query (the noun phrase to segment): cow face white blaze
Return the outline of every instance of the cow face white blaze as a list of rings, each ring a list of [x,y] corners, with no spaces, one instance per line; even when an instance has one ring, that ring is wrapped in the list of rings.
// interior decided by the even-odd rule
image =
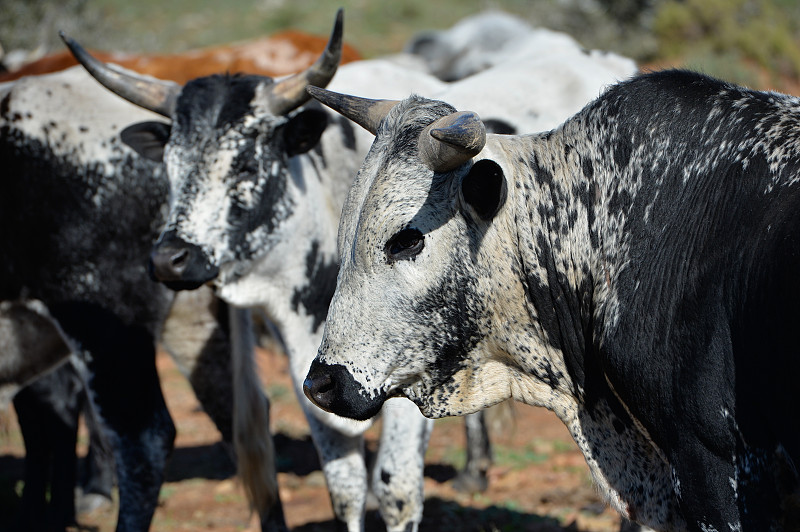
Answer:
[[[518,302],[522,287],[496,281],[515,278],[490,266],[493,256],[511,248],[503,241],[500,217],[507,195],[504,173],[497,163],[487,159],[470,161],[449,172],[435,172],[426,167],[418,155],[417,138],[428,124],[455,111],[450,105],[414,97],[397,105],[382,122],[375,141],[347,199],[340,226],[339,245],[342,262],[336,291],[328,316],[323,341],[306,383],[306,394],[320,406],[340,415],[361,419],[374,415],[388,396],[403,395],[414,401],[425,415],[433,417],[468,413],[508,398],[512,393],[509,360],[492,337],[503,307],[499,300],[512,300],[511,293],[516,291]],[[474,191],[470,185],[479,174],[486,189]]]
[[[162,133],[163,155],[170,181],[170,210],[165,228],[152,256],[152,266],[156,277],[175,288],[191,288],[213,279],[221,286],[237,281],[251,270],[253,263],[271,252],[279,227],[292,215],[299,199],[289,167],[290,158],[308,150],[316,144],[327,125],[327,114],[320,109],[302,109],[279,117],[270,112],[267,97],[273,80],[258,76],[211,76],[192,81],[184,87],[179,97],[168,138]],[[155,134],[147,123],[131,126],[123,138],[128,142],[140,146]]]
[[[310,85],[326,86],[335,74],[341,57],[343,12],[339,9],[327,47],[314,64],[305,70],[275,82],[269,77],[240,75],[214,75],[193,80],[184,86],[123,71],[105,64],[93,57],[76,42],[61,34],[73,54],[89,73],[108,89],[131,102],[173,120],[172,130],[163,124],[143,123],[133,125],[122,132],[123,141],[147,158],[160,161],[165,153],[171,187],[169,222],[151,256],[151,274],[174,288],[192,288],[219,276],[218,283],[223,285],[241,277],[251,268],[257,252],[268,253],[270,236],[291,215],[293,199],[286,194],[290,176],[300,183],[303,177],[288,170],[289,158],[314,148],[327,124],[327,115],[319,111],[296,111],[310,98],[305,89]]]

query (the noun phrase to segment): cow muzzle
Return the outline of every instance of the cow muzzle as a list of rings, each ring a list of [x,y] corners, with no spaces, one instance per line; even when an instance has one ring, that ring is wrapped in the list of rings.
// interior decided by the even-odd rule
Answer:
[[[161,282],[173,290],[193,290],[216,278],[219,273],[219,268],[211,264],[199,246],[186,242],[174,235],[167,234],[155,245],[151,253],[149,265],[150,276],[155,280]]]
[[[303,390],[307,398],[314,404],[325,411],[341,416],[362,421],[370,419],[379,413],[387,397],[382,393],[376,397],[370,398],[361,385],[355,381],[349,371],[343,366],[338,364],[330,365],[314,360],[303,384]]]

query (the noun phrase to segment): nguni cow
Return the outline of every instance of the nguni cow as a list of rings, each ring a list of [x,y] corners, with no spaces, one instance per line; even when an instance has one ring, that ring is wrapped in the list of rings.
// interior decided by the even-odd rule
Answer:
[[[77,73],[30,78],[13,85],[3,84],[2,93],[11,92],[7,116],[15,119],[11,130],[22,135],[12,139],[3,137],[15,154],[21,175],[39,166],[38,160],[53,161],[85,148],[72,145],[71,141],[90,143],[94,138],[99,144],[110,142],[118,136],[116,124],[122,125],[121,116],[133,109],[132,119],[148,117],[138,110],[98,90],[95,82],[81,70]],[[15,396],[14,403],[25,436],[26,450],[26,473],[22,504],[26,509],[26,529],[44,529],[45,522],[71,524],[73,512],[71,479],[60,478],[68,466],[46,473],[42,456],[46,453],[58,453],[65,457],[74,446],[75,435],[66,434],[75,427],[80,411],[81,389],[76,388],[73,364],[67,362]],[[219,429],[226,444],[233,441],[232,385],[227,334],[218,325],[217,318],[227,321],[227,310],[206,293],[193,295],[180,294],[161,336],[181,370],[189,379],[198,398]],[[283,75],[309,66],[326,45],[327,39],[288,29],[267,37],[239,44],[215,47],[169,55],[145,55],[126,53],[101,53],[102,57],[143,74],[163,76],[178,83],[214,72],[243,71],[273,75]],[[81,135],[59,139],[57,147],[46,140],[41,147],[48,153],[44,156],[33,146],[24,146],[29,139],[42,133],[35,131],[43,116],[50,116],[54,125],[69,119],[59,93],[66,89],[72,98],[68,105],[81,108],[98,93],[103,106],[97,109],[94,136]],[[44,367],[61,360],[68,351],[58,333],[50,337],[56,348],[49,350],[44,326],[31,328],[36,349],[31,344],[23,351],[31,369],[15,368],[14,382],[26,383]],[[24,77],[60,71],[78,63],[69,51],[46,56],[13,71],[0,74],[0,82],[14,81]],[[104,158],[104,154],[98,153],[74,166],[76,184],[83,178],[87,184],[96,168],[102,167],[105,174],[122,172],[119,178],[137,179],[134,167],[114,168],[119,163],[128,164],[125,157]],[[92,493],[105,494],[110,499],[109,468],[113,468],[113,460],[107,463],[98,460],[97,475],[89,478],[81,503],[88,503]],[[249,423],[239,423],[238,430],[246,430],[236,440],[263,447],[258,441],[266,436]],[[15,331],[9,332],[0,318],[0,342],[14,334],[20,342],[20,302],[5,302],[6,307],[15,306]],[[360,57],[356,51],[344,43],[341,62],[351,61]],[[164,186],[150,190],[156,201],[166,202]],[[40,511],[45,497],[44,485],[52,481],[47,509]],[[261,449],[265,456],[252,458],[258,463],[272,460],[268,449]],[[13,393],[19,386],[10,384],[0,390],[5,396]],[[7,348],[0,364],[10,364],[14,359]],[[46,353],[51,359],[33,363],[38,352]],[[251,474],[251,481],[260,485],[269,480]],[[139,239],[141,235],[127,235],[122,228],[118,237]],[[42,427],[44,418],[52,419],[57,426]],[[39,113],[28,121],[20,119],[32,112]],[[132,154],[126,146],[119,146],[123,155]],[[249,492],[264,492],[264,488],[250,487]],[[90,456],[105,456],[91,448]],[[101,435],[90,432],[94,443]],[[66,170],[60,169],[51,173],[61,176]],[[145,488],[147,493],[158,493],[152,488]],[[115,109],[107,115],[103,112],[109,108]],[[191,307],[192,316],[183,310]],[[0,396],[0,406],[7,402]],[[64,287],[67,295],[72,288]]]
[[[402,102],[372,101],[320,91],[313,94],[377,134],[345,205],[339,234],[340,272],[321,347],[303,387],[321,408],[357,419],[369,418],[389,397],[406,396],[430,417],[466,414],[511,397],[553,410],[570,430],[606,499],[626,517],[660,530],[795,530],[798,526],[800,431],[794,418],[800,404],[795,382],[800,366],[794,328],[799,318],[797,273],[800,247],[800,100],[786,95],[753,91],[683,70],[645,74],[614,86],[558,128],[544,133],[507,137],[485,135],[477,115],[442,102],[413,97]]]
[[[214,280],[218,295],[238,308],[263,310],[277,328],[289,360],[296,388],[318,449],[336,517],[352,531],[362,531],[368,487],[362,434],[370,424],[357,424],[315,409],[302,395],[301,384],[321,339],[321,328],[336,278],[335,234],[342,203],[350,181],[371,142],[370,136],[355,129],[348,121],[316,105],[300,107],[310,99],[304,88],[309,84],[326,84],[337,70],[341,50],[342,16],[340,11],[327,49],[311,69],[277,82],[268,76],[205,76],[183,85],[125,75],[93,59],[74,42],[65,40],[81,63],[106,86],[133,102],[172,120],[171,125],[152,121],[135,123],[123,131],[122,139],[148,158],[164,162],[169,176],[171,199],[167,223],[150,258],[153,275],[173,289],[192,289]],[[398,401],[384,409],[382,443],[377,460],[375,490],[388,530],[414,530],[422,515],[424,453],[431,425],[408,401]],[[397,82],[397,96],[409,94],[412,81],[417,84],[419,74],[382,62],[367,70],[361,69],[352,76],[373,83],[376,77]],[[426,76],[438,88],[442,83]],[[237,401],[244,409],[248,402]]]
[[[137,125],[128,130],[146,139],[147,130],[160,142],[145,142],[148,147],[163,146],[173,192],[171,217],[152,258],[156,276],[176,286],[214,281],[222,297],[239,306],[263,308],[280,327],[290,357],[293,375],[319,449],[337,517],[353,529],[361,528],[367,480],[360,448],[364,425],[348,425],[309,406],[299,389],[320,339],[322,325],[338,267],[334,238],[343,199],[372,135],[312,106],[298,107],[306,101],[303,95],[291,107],[268,104],[273,82],[267,78],[232,79],[202,79],[169,90],[169,108],[134,97],[124,88],[114,87],[138,103],[159,108],[174,121],[170,132]],[[381,445],[372,483],[389,529],[415,528],[422,511],[422,453],[430,426],[405,402],[390,402],[392,409],[385,413]],[[430,76],[400,68],[384,61],[369,61],[340,67],[331,87],[378,91],[387,87],[403,98],[413,90],[433,95],[448,87]],[[557,98],[541,107],[542,114],[518,112],[509,106],[501,118],[514,124],[551,118],[550,108],[571,97],[571,107],[558,117],[560,121],[596,95],[603,83],[610,83],[623,74],[605,72],[601,82],[593,78],[563,85]],[[472,81],[471,102],[484,101],[485,86],[498,82],[489,75]],[[471,92],[458,84],[448,89],[453,95]],[[92,62],[88,66],[104,79],[102,65]],[[502,72],[516,81],[513,68]],[[525,93],[532,85],[521,85],[518,90]],[[80,54],[84,64],[92,60]],[[491,103],[484,102],[489,115]]]
[[[203,76],[226,72],[242,72],[272,76],[282,76],[291,74],[308,67],[325,47],[327,41],[325,37],[294,30],[285,30],[271,35],[241,43],[190,50],[174,54],[144,54],[125,52],[112,52],[94,51],[90,52],[97,58],[136,72],[181,83]],[[5,72],[0,72],[0,82],[12,81],[27,76],[58,72],[78,64],[73,55],[67,50],[44,56]],[[360,59],[360,54],[344,42],[342,52],[342,63]]]
[[[2,94],[10,93],[3,125],[12,124],[1,142],[8,142],[19,178],[30,172],[45,173],[48,166],[82,151],[91,142],[114,144],[125,113],[133,120],[150,116],[97,88],[96,82],[83,72],[37,77],[78,64],[72,55],[67,51],[46,56],[12,71],[0,74],[0,83],[36,75],[17,84],[3,84]],[[37,530],[59,523],[65,526],[73,522],[72,486],[74,474],[64,478],[70,448],[74,462],[74,434],[68,434],[76,425],[83,391],[76,384],[75,368],[69,361],[22,390],[13,400],[26,442],[26,477],[22,500],[26,529]],[[188,377],[199,400],[218,428],[226,444],[233,441],[232,382],[227,334],[219,327],[218,319],[227,322],[227,309],[204,290],[196,294],[180,293],[162,332],[162,340],[184,374]],[[169,55],[145,55],[126,53],[99,53],[104,58],[143,74],[161,76],[180,83],[212,72],[241,71],[281,76],[309,66],[326,45],[326,39],[290,29],[267,37],[235,45],[215,47]],[[32,343],[24,348],[5,348],[0,364],[13,363],[12,351],[23,353],[31,369],[9,368],[15,382],[22,384],[70,352],[59,334],[47,335],[49,317],[28,313],[26,305],[19,301],[2,303],[14,316],[14,330],[9,330],[10,322],[0,318],[0,344],[13,336],[15,343],[25,342],[20,333],[29,329],[33,334]],[[137,167],[152,173],[151,163],[145,161],[130,165],[126,158],[133,153],[121,144],[118,154],[97,152],[72,166],[75,193],[88,183],[99,167],[106,174],[121,172],[115,178],[137,180]],[[79,109],[97,97],[101,103],[93,120],[93,136],[85,134],[60,138],[57,146],[45,138],[42,143],[41,116],[49,116],[55,130],[69,120],[68,110]],[[96,460],[95,475],[88,478],[81,504],[110,495],[112,460]],[[237,437],[237,441],[264,447],[257,441],[267,436],[252,424],[240,423],[237,428],[249,431]],[[64,467],[49,471],[42,456],[58,452]],[[151,188],[150,193],[156,201],[166,202],[166,186]],[[359,54],[344,43],[341,62],[356,60]],[[89,456],[104,457],[95,446],[101,436],[90,430],[93,443]],[[33,328],[20,328],[22,312],[37,323]],[[126,234],[126,228],[119,229],[120,242],[130,237],[137,241],[142,235]],[[52,482],[47,507],[43,510],[46,482]],[[158,486],[143,489],[155,503]],[[50,170],[55,179],[65,176],[67,169]],[[144,486],[126,484],[122,488],[126,494]],[[19,385],[3,386],[2,394],[12,394]],[[153,240],[158,234],[155,219],[148,235]],[[255,459],[256,463],[273,460],[266,448],[267,455]],[[255,475],[250,479],[260,485],[269,481]],[[70,96],[69,107],[64,107],[63,91]],[[44,353],[47,358],[35,363],[37,353]],[[265,488],[251,487],[248,492],[266,492]],[[53,220],[60,216],[60,208],[54,206]],[[122,514],[132,511],[141,511],[124,505]],[[22,254],[13,258],[15,264],[25,260]],[[65,286],[62,293],[68,295],[74,286]],[[44,426],[43,419],[52,419],[52,426]],[[60,254],[51,260],[58,261],[65,258]],[[156,475],[146,483],[159,482]],[[52,340],[53,349],[49,349],[48,338]],[[78,124],[81,131],[89,124]]]
[[[431,74],[446,81],[457,81],[504,63],[518,63],[527,58],[546,58],[564,54],[574,55],[579,54],[590,56],[593,62],[604,65],[611,70],[627,69],[632,61],[615,53],[599,50],[587,50],[568,34],[544,28],[536,28],[516,16],[500,11],[488,10],[465,18],[446,30],[424,30],[413,36],[405,45],[405,52],[422,59]]]
[[[0,384],[24,385],[44,371],[55,367],[73,352],[89,391],[89,396],[114,449],[120,497],[117,530],[148,530],[176,431],[165,406],[155,368],[155,342],[174,300],[185,300],[190,294],[175,295],[149,278],[146,258],[163,224],[168,185],[163,166],[143,158],[119,141],[119,131],[127,120],[149,120],[157,116],[126,103],[96,85],[81,66],[55,74],[27,78],[0,86],[0,157],[6,168],[0,186]],[[231,360],[231,351],[216,312],[227,313],[206,288],[191,299],[194,315],[180,323],[168,319],[165,333],[171,330],[174,340],[165,342],[189,375],[209,363],[222,372],[213,379],[191,379],[199,398],[231,397],[229,365],[210,360]],[[270,506],[260,509],[265,527],[283,528],[275,478],[271,478],[275,497]],[[223,434],[231,432],[230,413],[207,407]],[[269,437],[266,432],[248,438],[259,442]],[[264,460],[271,469],[274,459],[269,454]],[[251,371],[235,378],[252,380]],[[267,475],[259,483],[269,483]]]

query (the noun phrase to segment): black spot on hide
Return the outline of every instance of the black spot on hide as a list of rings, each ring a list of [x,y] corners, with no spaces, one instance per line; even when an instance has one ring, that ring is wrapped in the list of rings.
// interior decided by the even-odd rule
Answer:
[[[616,190],[612,196],[609,203],[609,209],[613,212],[617,212],[626,213],[632,205],[633,201],[630,194],[627,190],[621,189],[623,190]]]
[[[0,160],[4,161],[6,174],[0,181],[0,263],[0,299],[13,298],[24,292],[30,297],[52,302],[81,298],[94,301],[123,315],[125,319],[156,320],[167,291],[148,279],[146,268],[149,251],[163,221],[162,210],[167,198],[167,182],[162,167],[139,157],[126,148],[112,150],[114,156],[79,166],[72,164],[72,152],[58,153],[54,147],[28,137],[8,125],[0,128]]]
[[[194,134],[204,135],[208,128],[228,129],[242,121],[244,117],[252,114],[251,103],[255,95],[256,88],[263,83],[272,83],[271,78],[252,75],[212,75],[188,81],[183,88],[177,104],[175,126],[190,137],[186,139],[192,143]]]
[[[544,165],[539,164],[538,157],[534,154],[532,154],[528,164],[532,170],[534,176],[538,183],[543,184],[552,185],[554,181],[554,177],[550,168]]]
[[[581,163],[582,161],[582,169],[584,176],[587,180],[592,180],[594,176],[594,168],[591,159],[588,157],[583,157]]]
[[[334,261],[326,261],[325,257],[319,251],[319,242],[314,240],[306,257],[306,283],[302,286],[296,287],[292,299],[292,307],[296,312],[301,304],[307,313],[313,317],[313,330],[317,330],[325,321],[329,305],[334,293],[338,271],[338,263]]]
[[[7,119],[10,107],[10,103],[11,95],[9,92],[0,102],[0,117]]]
[[[501,119],[490,118],[482,120],[484,124],[487,133],[509,135],[513,135],[517,133],[517,129],[509,123]]]
[[[480,326],[480,321],[485,310],[474,286],[474,281],[468,274],[460,275],[454,271],[445,279],[443,284],[428,291],[425,297],[412,307],[412,311],[425,323],[441,323],[429,340],[432,344],[429,348],[439,353],[431,372],[437,385],[447,393],[452,393],[456,390],[452,380],[453,375],[465,366],[468,354],[476,347],[483,337]]]

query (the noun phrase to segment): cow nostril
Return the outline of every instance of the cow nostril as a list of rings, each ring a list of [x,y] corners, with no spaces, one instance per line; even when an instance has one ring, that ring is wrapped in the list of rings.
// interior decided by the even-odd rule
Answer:
[[[165,247],[161,249],[156,249],[151,255],[151,269],[155,275],[156,279],[163,281],[169,281],[181,279],[184,274],[189,268],[193,260],[191,251],[185,247],[176,248]]]
[[[219,273],[219,268],[211,263],[208,257],[199,246],[185,241],[173,235],[167,234],[152,248],[148,267],[149,273],[154,280],[164,283],[167,287],[173,290],[192,290],[216,278]]]
[[[335,384],[329,375],[325,374],[320,374],[316,376],[306,378],[303,384],[303,389],[304,393],[309,400],[316,405],[325,410],[329,410],[331,406]]]
[[[170,260],[171,269],[177,274],[181,274],[186,268],[189,263],[190,254],[188,249],[183,248],[179,250],[170,256],[169,262]]]

